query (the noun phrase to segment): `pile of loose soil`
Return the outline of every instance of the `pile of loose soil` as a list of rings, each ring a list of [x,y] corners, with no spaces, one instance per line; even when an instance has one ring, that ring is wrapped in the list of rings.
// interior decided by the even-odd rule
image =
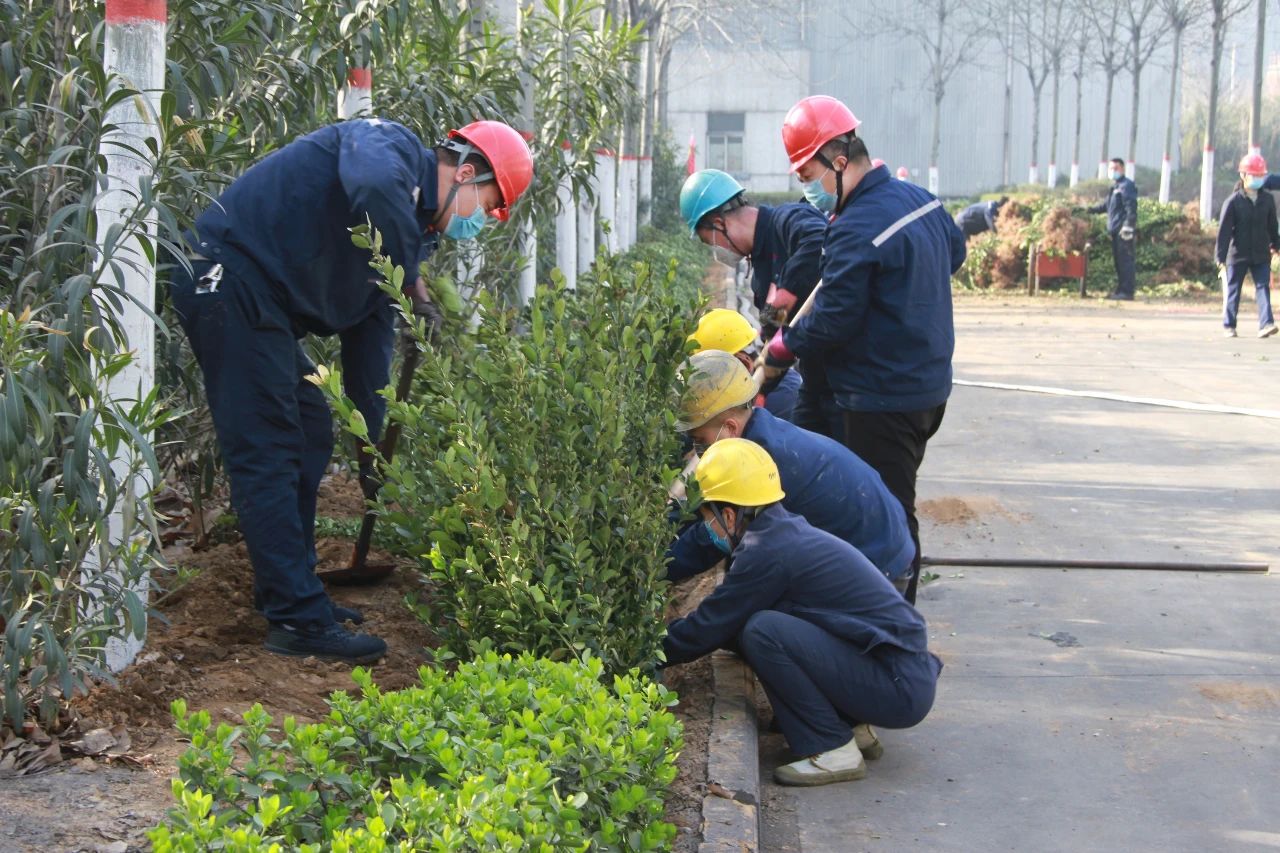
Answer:
[[[950,496],[942,498],[918,501],[917,512],[920,517],[941,525],[963,525],[983,522],[987,519],[998,518],[1016,522],[1028,521],[1029,516],[1012,512],[994,498],[981,496],[957,497]]]

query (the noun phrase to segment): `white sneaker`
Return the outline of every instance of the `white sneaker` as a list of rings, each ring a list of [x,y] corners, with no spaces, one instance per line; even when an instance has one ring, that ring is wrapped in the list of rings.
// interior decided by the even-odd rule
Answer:
[[[867,775],[866,763],[855,738],[843,746],[778,767],[774,772],[775,779],[779,784],[791,786],[819,786],[834,783],[862,779]]]
[[[1229,338],[1237,338],[1237,332],[1235,328],[1227,327],[1224,330],[1224,337]]]
[[[877,736],[868,724],[861,724],[853,728],[854,740],[863,756],[866,760],[871,761],[879,759],[883,754],[883,748]]]
[[[1276,334],[1279,330],[1274,323],[1266,326],[1259,330],[1258,334],[1258,338],[1266,338]]]

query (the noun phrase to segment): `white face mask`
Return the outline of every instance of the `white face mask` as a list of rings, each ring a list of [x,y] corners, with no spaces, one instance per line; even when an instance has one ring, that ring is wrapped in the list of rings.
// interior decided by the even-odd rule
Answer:
[[[715,235],[719,235],[732,244],[732,240],[728,236],[727,232],[721,228],[714,228],[712,232],[712,241],[709,245],[716,261],[731,268],[736,268],[746,255],[728,246],[720,245]]]

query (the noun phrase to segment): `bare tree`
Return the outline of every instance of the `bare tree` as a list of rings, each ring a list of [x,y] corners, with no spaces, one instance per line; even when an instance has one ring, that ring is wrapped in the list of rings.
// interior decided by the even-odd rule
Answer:
[[[1075,67],[1072,73],[1075,83],[1075,122],[1070,186],[1075,187],[1079,182],[1079,169],[1082,134],[1083,85],[1091,33],[1088,27],[1083,23],[1076,29],[1075,48]]]
[[[1052,69],[1052,62],[1048,48],[1050,41],[1056,37],[1052,29],[1055,16],[1060,20],[1062,12],[1062,3],[1046,0],[1031,0],[1014,4],[1013,53],[1014,61],[1025,70],[1032,93],[1031,154],[1029,172],[1029,182],[1034,184],[1039,182],[1038,164],[1040,151],[1041,107],[1043,90]]]
[[[1255,52],[1249,132],[1249,153],[1260,153],[1261,138],[1260,127],[1263,80],[1264,76],[1266,20],[1266,0],[1256,0],[1257,14],[1255,33]]]
[[[1157,14],[1159,0],[1125,0],[1119,4],[1122,15],[1121,24],[1128,37],[1128,68],[1131,74],[1132,90],[1130,123],[1127,158],[1131,175],[1136,162],[1142,72],[1156,50],[1160,47],[1170,30],[1170,22],[1168,16]]]
[[[1181,80],[1181,53],[1184,35],[1187,29],[1201,18],[1206,10],[1206,0],[1162,0],[1161,6],[1168,20],[1173,44],[1169,95],[1159,194],[1159,200],[1165,204],[1170,200],[1172,165],[1171,157],[1177,123],[1178,93]]]
[[[1213,189],[1214,151],[1223,47],[1228,26],[1231,20],[1249,7],[1250,0],[1208,0],[1211,25],[1211,60],[1208,103],[1204,141],[1204,154],[1201,167],[1200,217],[1206,222],[1213,218]]]
[[[1111,117],[1115,78],[1128,64],[1129,43],[1119,41],[1123,13],[1117,0],[1083,0],[1082,11],[1087,25],[1093,32],[1095,49],[1093,58],[1096,65],[1103,71],[1106,81],[1103,128],[1097,178],[1105,177],[1107,162],[1110,156],[1110,141]]]
[[[1046,46],[1053,84],[1052,95],[1050,146],[1047,186],[1052,187],[1056,186],[1058,176],[1057,155],[1059,136],[1060,96],[1063,62],[1068,49],[1072,46],[1074,32],[1078,27],[1078,20],[1072,15],[1065,31],[1063,26],[1064,4],[1060,3],[1055,6],[1054,21],[1049,42]]]

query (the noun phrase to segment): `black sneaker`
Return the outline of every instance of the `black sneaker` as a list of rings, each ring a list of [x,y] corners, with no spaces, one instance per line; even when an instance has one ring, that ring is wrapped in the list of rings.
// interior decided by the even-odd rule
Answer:
[[[288,656],[304,657],[313,656],[320,659],[357,664],[373,663],[386,654],[387,646],[383,640],[371,635],[352,632],[337,623],[318,628],[304,628],[284,623],[271,625],[264,645],[268,651]]]
[[[1107,295],[1105,298],[1109,300],[1130,301],[1134,301],[1134,295],[1116,291]]]
[[[335,622],[339,623],[350,622],[356,625],[363,624],[364,620],[363,614],[358,610],[335,604],[332,604],[331,609]]]

